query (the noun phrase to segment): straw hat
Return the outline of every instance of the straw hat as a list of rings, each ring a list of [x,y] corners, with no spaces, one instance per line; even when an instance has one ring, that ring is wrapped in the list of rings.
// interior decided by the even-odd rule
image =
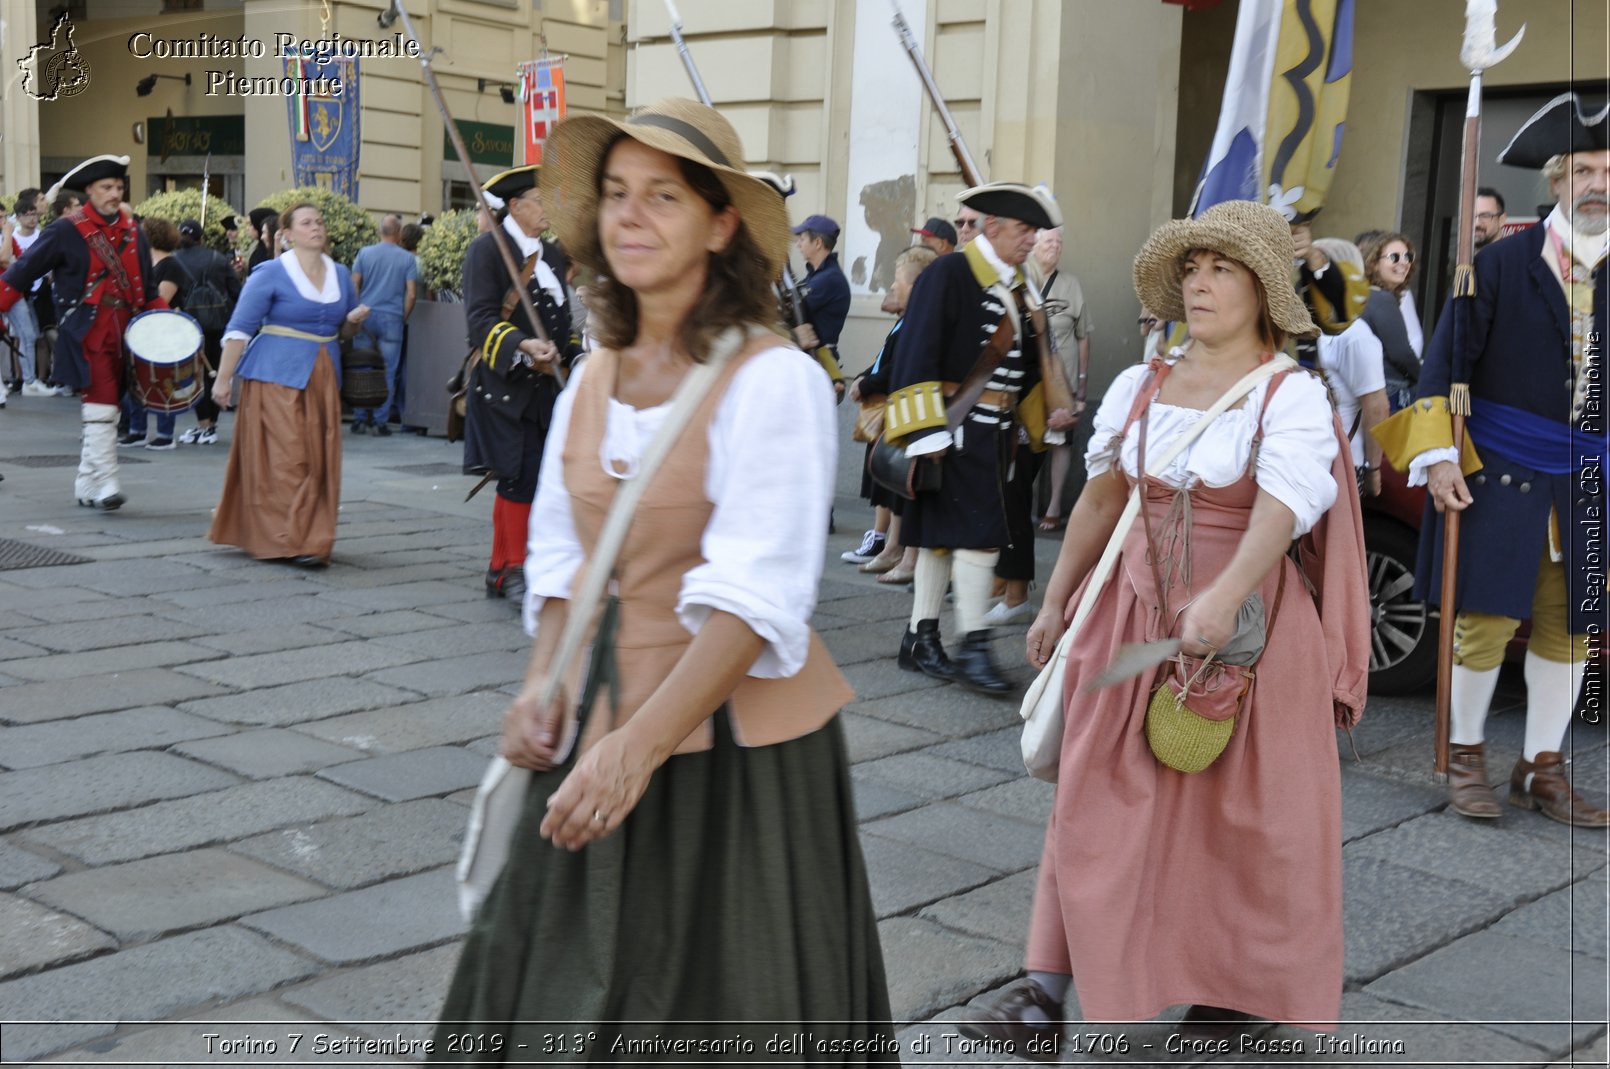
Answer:
[[[647,146],[707,167],[718,177],[765,260],[771,278],[780,276],[791,242],[785,203],[773,186],[743,170],[744,155],[741,143],[731,124],[715,110],[688,99],[671,98],[647,107],[621,122],[592,114],[568,118],[556,126],[545,145],[540,184],[561,243],[574,255],[592,245],[597,225],[597,174],[607,147],[622,134]],[[607,272],[607,264],[587,265]]]
[[[1262,283],[1273,322],[1290,337],[1316,336],[1319,330],[1290,281],[1295,257],[1288,220],[1278,210],[1249,201],[1227,201],[1214,206],[1194,220],[1170,220],[1153,233],[1135,259],[1133,270],[1135,289],[1142,304],[1166,320],[1179,321],[1186,319],[1180,281],[1180,263],[1187,252],[1201,248],[1220,253],[1246,266]]]

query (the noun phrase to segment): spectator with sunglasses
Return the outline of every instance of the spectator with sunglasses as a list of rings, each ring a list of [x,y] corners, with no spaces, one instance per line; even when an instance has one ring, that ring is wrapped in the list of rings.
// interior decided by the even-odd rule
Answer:
[[[1361,246],[1371,290],[1362,317],[1381,342],[1384,356],[1385,387],[1392,412],[1398,411],[1411,399],[1419,379],[1423,332],[1409,287],[1415,259],[1412,241],[1400,232],[1383,231],[1368,237]]]

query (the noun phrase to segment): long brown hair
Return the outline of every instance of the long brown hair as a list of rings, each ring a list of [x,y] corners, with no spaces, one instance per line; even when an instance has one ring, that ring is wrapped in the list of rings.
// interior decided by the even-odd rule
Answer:
[[[706,287],[680,327],[679,342],[695,361],[703,363],[716,336],[730,327],[755,325],[778,327],[778,309],[765,261],[742,219],[724,250],[708,254]],[[596,225],[574,255],[582,264],[597,265],[600,274],[588,293],[589,329],[601,346],[618,350],[634,342],[638,328],[638,303],[635,291],[607,276],[607,263]],[[712,170],[692,161],[676,156],[683,178],[694,191],[719,213],[733,202]],[[603,167],[613,149],[627,135],[621,134],[601,153],[594,188],[602,189]]]

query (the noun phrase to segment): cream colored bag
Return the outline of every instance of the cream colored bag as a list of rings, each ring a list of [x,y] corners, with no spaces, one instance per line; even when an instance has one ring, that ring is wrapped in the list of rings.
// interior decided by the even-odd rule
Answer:
[[[1068,648],[1084,623],[1112,573],[1128,530],[1140,512],[1142,483],[1138,480],[1099,560],[1093,570],[1072,622],[1059,640],[1049,660],[1027,690],[1020,710],[1025,726],[1020,748],[1028,772],[1036,778],[1055,783],[1058,777],[1064,726],[1064,681]],[[1159,475],[1222,413],[1242,400],[1256,385],[1277,373],[1297,367],[1291,358],[1281,355],[1267,361],[1238,381],[1205,412],[1201,420],[1179,437],[1147,467],[1150,475]]]

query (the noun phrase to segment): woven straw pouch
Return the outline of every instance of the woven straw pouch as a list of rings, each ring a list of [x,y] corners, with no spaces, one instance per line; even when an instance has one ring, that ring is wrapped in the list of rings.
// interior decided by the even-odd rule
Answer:
[[[1154,688],[1145,716],[1145,730],[1149,746],[1159,761],[1181,773],[1196,773],[1205,769],[1223,753],[1235,730],[1256,674],[1248,669],[1211,660],[1203,661],[1188,677],[1184,674],[1189,657],[1175,660],[1176,667]]]

